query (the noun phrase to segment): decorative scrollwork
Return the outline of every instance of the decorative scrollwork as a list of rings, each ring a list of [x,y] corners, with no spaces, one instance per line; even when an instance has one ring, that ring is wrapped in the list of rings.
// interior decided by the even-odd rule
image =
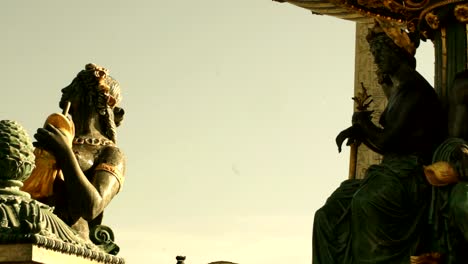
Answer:
[[[440,22],[440,21],[437,15],[432,12],[430,12],[426,14],[425,18],[426,22],[429,26],[430,28],[434,29],[434,30],[439,28]]]
[[[458,21],[462,22],[463,23],[468,23],[468,4],[459,4],[461,5],[457,5],[454,9],[454,15]]]
[[[4,195],[0,195],[0,244],[21,243],[32,243],[50,249],[91,259],[98,261],[108,261],[105,263],[120,264],[124,264],[124,259],[107,254],[101,247],[83,239],[73,229],[68,226],[52,212],[52,208],[34,200],[22,196]],[[113,233],[108,237],[113,239]]]
[[[97,225],[93,227],[92,227],[90,231],[90,238],[93,243],[106,252],[113,255],[117,255],[120,249],[118,245],[114,243],[114,234],[111,228],[107,226],[103,225]]]
[[[468,5],[467,0],[273,0],[280,2],[288,2],[311,10],[321,14],[320,10],[322,10],[321,4],[326,3],[332,4],[336,9],[343,8],[346,12],[353,13],[355,18],[358,15],[369,18],[373,18],[380,21],[386,21],[399,24],[406,26],[405,31],[418,34],[419,38],[424,40],[429,39],[433,39],[436,31],[442,28],[455,17],[459,22],[468,24]],[[333,12],[327,10],[323,14],[335,16]],[[333,6],[330,10],[334,10]]]
[[[404,1],[405,8],[406,7],[411,10],[415,10],[424,8],[425,7],[429,4],[430,0],[420,0],[422,1],[415,0],[417,1],[411,0],[408,0]]]

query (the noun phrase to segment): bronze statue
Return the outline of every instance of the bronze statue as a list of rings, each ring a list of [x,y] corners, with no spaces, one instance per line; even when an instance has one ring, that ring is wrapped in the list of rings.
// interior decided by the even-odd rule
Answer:
[[[340,133],[337,137],[338,148],[347,138],[349,143],[360,141],[375,151],[383,155],[382,163],[369,167],[364,180],[347,180],[331,195],[324,206],[315,213],[313,240],[313,263],[410,263],[410,257],[419,253],[419,242],[424,234],[424,221],[430,201],[430,187],[423,175],[423,165],[430,163],[433,152],[446,136],[446,118],[440,102],[435,92],[428,82],[415,70],[416,62],[412,54],[396,44],[378,25],[369,32],[367,37],[378,71],[379,82],[388,100],[387,106],[380,118],[380,127],[371,122],[370,111],[355,112],[352,119],[352,126]]]
[[[428,221],[431,227],[431,246],[427,251],[439,253],[443,259],[443,264],[468,263],[468,224],[467,220],[468,214],[468,125],[468,69],[456,74],[453,83],[453,89],[450,90],[448,115],[449,123],[449,138],[444,141],[436,150],[433,156],[433,164],[425,167],[424,172],[429,183],[434,186],[432,192],[432,201]]]
[[[397,154],[416,154],[430,162],[432,152],[446,134],[445,125],[445,115],[436,93],[430,85],[416,70],[416,61],[413,55],[409,53],[404,49],[399,47],[380,29],[373,29],[367,37],[375,62],[378,67],[377,74],[379,82],[389,103],[380,117],[380,127],[372,123],[369,111],[360,111],[355,113],[352,118],[353,126],[339,134],[337,138],[337,143],[340,149],[342,142],[347,138],[351,140],[359,139],[370,148],[376,152],[383,155],[390,153]],[[435,128],[434,125],[443,125]],[[439,139],[434,142],[433,138]]]
[[[124,110],[117,106],[121,100],[120,88],[118,82],[109,75],[107,70],[93,64],[87,64],[85,69],[79,72],[70,85],[62,89],[62,95],[59,106],[63,109],[69,107],[69,113],[73,119],[74,131],[74,136],[70,145],[70,136],[61,128],[47,122],[44,128],[39,128],[34,136],[37,141],[33,144],[37,149],[47,150],[56,160],[57,166],[63,172],[63,177],[56,177],[51,183],[54,190],[33,197],[55,208],[54,212],[66,223],[79,232],[83,238],[89,239],[90,230],[101,224],[104,209],[121,189],[124,181],[125,167],[125,158],[123,153],[116,145],[116,127],[123,121]],[[28,186],[25,182],[23,189],[28,190]],[[64,119],[62,123],[67,123]]]

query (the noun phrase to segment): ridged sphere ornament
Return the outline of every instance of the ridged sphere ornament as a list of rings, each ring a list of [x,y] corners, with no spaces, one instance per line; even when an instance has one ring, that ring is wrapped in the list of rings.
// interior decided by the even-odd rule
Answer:
[[[33,153],[33,146],[29,136],[20,124],[15,121],[7,120],[0,120],[0,181],[7,181],[11,180],[18,181],[23,181],[29,177],[35,165],[35,157]]]

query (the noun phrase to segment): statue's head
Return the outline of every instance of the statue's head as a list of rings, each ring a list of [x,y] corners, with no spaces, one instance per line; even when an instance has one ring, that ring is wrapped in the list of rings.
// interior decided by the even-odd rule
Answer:
[[[449,101],[448,105],[449,119],[449,135],[453,137],[463,138],[464,140],[468,141],[468,128],[467,124],[468,120],[468,105],[465,98],[467,98],[468,94],[468,70],[464,70],[456,74],[452,84],[452,89],[449,90],[448,97]]]
[[[409,48],[404,48],[407,46],[401,46],[397,45],[393,39],[381,28],[378,23],[374,28],[370,29],[366,37],[370,47],[370,50],[374,58],[374,62],[375,62],[378,68],[378,75],[388,75],[397,71],[402,64],[408,65],[410,68],[415,69],[416,67],[416,60]],[[394,31],[400,29],[392,29]],[[383,76],[379,76],[380,79]],[[415,53],[415,47],[414,50]]]
[[[464,70],[457,73],[454,78],[453,85],[453,89],[456,93],[455,95],[457,100],[463,101],[465,97],[465,94],[468,94],[467,90],[468,88],[468,70]]]
[[[70,113],[74,119],[77,116],[82,119],[89,119],[91,114],[98,114],[100,119],[104,134],[111,140],[115,142],[116,133],[114,128],[120,125],[124,115],[124,110],[118,106],[121,100],[120,86],[118,82],[108,74],[108,70],[94,64],[87,64],[84,70],[79,72],[70,85],[62,89],[62,96],[60,102],[60,106],[63,110],[67,102],[71,103]],[[79,120],[82,122],[86,122],[88,120]]]

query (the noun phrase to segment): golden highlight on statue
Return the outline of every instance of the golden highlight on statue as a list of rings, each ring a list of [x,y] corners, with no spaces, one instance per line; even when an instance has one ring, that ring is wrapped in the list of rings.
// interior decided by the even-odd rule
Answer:
[[[33,199],[39,199],[51,196],[53,193],[53,185],[56,178],[57,177],[64,181],[62,170],[58,167],[56,158],[49,151],[39,148],[35,148],[34,153],[36,166],[31,175],[25,182],[21,190],[29,193]],[[68,103],[63,112],[64,113],[53,113],[45,121],[44,127],[48,124],[52,125],[61,131],[66,136],[69,147],[72,147],[72,143],[75,133],[74,128],[74,124],[67,116],[70,106],[70,101]]]

